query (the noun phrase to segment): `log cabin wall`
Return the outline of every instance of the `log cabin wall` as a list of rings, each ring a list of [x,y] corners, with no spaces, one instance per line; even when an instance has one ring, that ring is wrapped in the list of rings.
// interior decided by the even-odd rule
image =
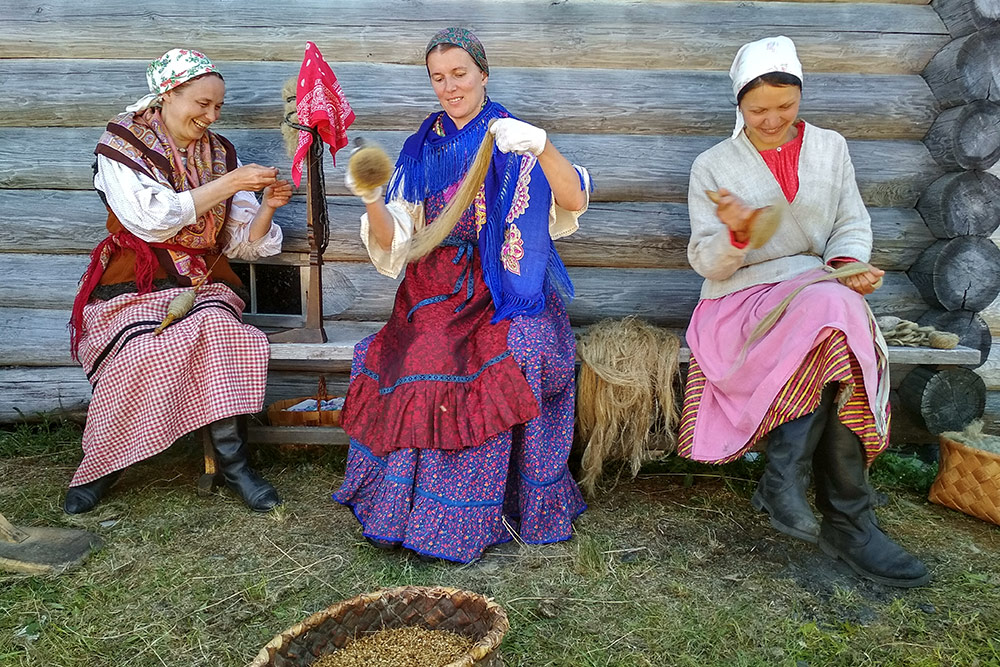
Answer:
[[[572,0],[556,3],[525,1],[351,1],[289,0],[282,4],[195,0],[168,2],[4,0],[0,29],[0,217],[0,311],[0,421],[37,412],[79,414],[89,399],[89,385],[69,357],[65,323],[88,253],[102,237],[105,212],[92,187],[92,151],[106,120],[145,93],[144,71],[149,60],[178,45],[201,49],[218,64],[227,81],[227,104],[217,128],[237,145],[242,161],[290,167],[277,125],[282,113],[281,84],[297,73],[306,39],[315,42],[332,65],[358,118],[348,133],[378,140],[392,155],[436,103],[423,66],[423,47],[435,30],[454,23],[472,28],[485,43],[491,66],[489,94],[524,119],[546,128],[564,155],[590,169],[597,186],[580,232],[558,244],[578,291],[570,310],[574,326],[633,313],[665,326],[682,330],[696,302],[701,281],[685,261],[688,226],[685,202],[689,167],[696,155],[729,134],[734,115],[727,70],[741,43],[781,33],[795,40],[806,72],[802,117],[847,136],[862,192],[872,214],[875,242],[873,262],[889,271],[885,284],[870,300],[876,313],[918,319],[930,309],[905,273],[936,239],[915,207],[922,194],[946,173],[923,140],[943,109],[921,74],[933,57],[955,39],[937,11],[923,0],[887,2],[785,2]],[[375,273],[358,238],[359,202],[344,190],[342,168],[326,161],[326,182],[332,225],[324,279],[326,316],[333,321],[384,320],[390,309],[396,283]],[[306,261],[304,202],[299,198],[276,216],[287,234],[282,261],[300,265]],[[268,401],[309,393],[303,373],[271,373]]]
[[[972,385],[973,380],[995,395],[1000,386],[993,350],[998,329],[997,298],[1000,293],[1000,257],[995,234],[1000,223],[1000,99],[1000,0],[933,0],[932,5],[947,26],[951,40],[931,59],[923,73],[942,110],[924,140],[934,158],[948,172],[932,184],[919,200],[917,208],[936,239],[920,256],[908,272],[931,307],[920,321],[961,334],[962,344],[982,350],[981,363],[964,369],[949,369],[949,383]],[[903,385],[921,386],[930,376],[927,369],[919,369],[903,381]],[[997,400],[984,400],[989,419],[997,419]]]

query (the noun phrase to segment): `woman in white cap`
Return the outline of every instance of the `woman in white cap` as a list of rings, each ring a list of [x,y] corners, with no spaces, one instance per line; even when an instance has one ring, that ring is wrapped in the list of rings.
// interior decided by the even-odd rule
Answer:
[[[281,502],[275,489],[249,467],[246,456],[244,416],[262,408],[269,351],[265,334],[242,322],[241,284],[226,257],[250,261],[281,252],[282,230],[271,221],[275,210],[288,202],[293,190],[274,167],[239,164],[233,144],[209,129],[220,115],[226,86],[215,65],[197,50],[173,49],[148,65],[147,77],[150,93],[110,120],[96,147],[95,186],[108,208],[107,236],[93,252],[74,305],[71,323],[71,347],[94,388],[82,444],[84,456],[65,499],[64,510],[71,515],[92,510],[125,467],[161,452],[183,434],[208,425],[223,481],[253,510],[266,512]],[[173,298],[196,287],[194,304],[187,316],[154,335]],[[252,193],[263,189],[263,203]]]
[[[767,466],[753,497],[754,506],[768,513],[776,530],[819,545],[824,552],[847,562],[859,574],[883,584],[905,587],[924,585],[930,578],[924,565],[885,535],[875,521],[865,467],[887,446],[889,429],[888,380],[885,344],[863,296],[879,287],[884,272],[868,264],[872,242],[870,220],[857,186],[846,142],[840,134],[808,124],[798,118],[804,76],[792,41],[780,35],[743,45],[730,70],[738,109],[734,135],[698,156],[692,167],[688,199],[691,225],[688,261],[705,280],[686,336],[691,352],[678,452],[696,460],[720,464],[737,458],[766,437]],[[758,341],[751,336],[758,324],[784,300],[788,308]],[[810,467],[815,481],[817,506],[824,518],[818,524],[806,497]],[[851,264],[858,273],[835,280],[822,280],[826,272]],[[765,221],[781,216],[776,231],[768,238]]]

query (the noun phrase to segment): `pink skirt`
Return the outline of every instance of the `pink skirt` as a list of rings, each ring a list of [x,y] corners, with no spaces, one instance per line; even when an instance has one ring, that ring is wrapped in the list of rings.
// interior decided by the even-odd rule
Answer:
[[[797,287],[822,273],[821,268],[781,283],[754,286],[718,299],[702,300],[695,309],[686,337],[692,353],[678,443],[678,454],[703,462],[722,463],[739,457],[777,426],[815,410],[825,383],[840,382],[839,416],[861,439],[870,461],[887,445],[889,408],[878,390],[883,379],[874,337],[878,334],[862,296],[834,281],[818,282],[802,290],[768,334],[751,346],[741,360],[742,347],[758,322]],[[879,430],[877,414],[885,426]]]

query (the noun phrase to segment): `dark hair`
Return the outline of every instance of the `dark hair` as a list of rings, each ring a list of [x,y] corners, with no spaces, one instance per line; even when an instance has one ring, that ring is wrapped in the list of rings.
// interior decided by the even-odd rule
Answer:
[[[802,81],[795,75],[783,72],[770,72],[757,77],[746,84],[739,92],[736,99],[737,106],[744,96],[752,90],[764,84],[775,86],[797,86],[801,91],[802,87]]]

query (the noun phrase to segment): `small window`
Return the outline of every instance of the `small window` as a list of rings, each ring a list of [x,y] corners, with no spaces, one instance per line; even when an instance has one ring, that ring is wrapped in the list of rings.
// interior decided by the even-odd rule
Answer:
[[[299,327],[304,325],[306,300],[305,291],[308,284],[308,265],[252,263],[239,263],[233,262],[231,266],[251,295],[244,314],[245,321],[259,326],[282,327]]]

